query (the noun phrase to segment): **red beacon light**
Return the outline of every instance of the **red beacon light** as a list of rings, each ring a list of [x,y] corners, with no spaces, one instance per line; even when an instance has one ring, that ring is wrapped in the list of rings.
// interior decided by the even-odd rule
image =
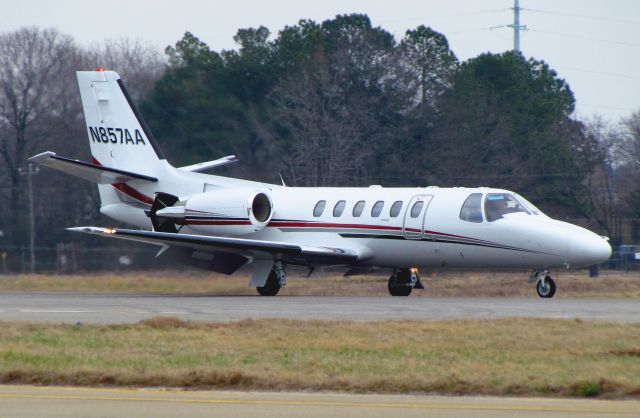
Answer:
[[[94,70],[98,72],[102,72],[107,71],[103,68],[99,67]]]

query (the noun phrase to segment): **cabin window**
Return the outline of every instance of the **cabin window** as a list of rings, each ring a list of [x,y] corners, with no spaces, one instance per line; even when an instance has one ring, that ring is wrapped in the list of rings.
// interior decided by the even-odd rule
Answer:
[[[339,200],[335,205],[333,211],[333,216],[336,217],[340,217],[342,214],[344,210],[346,205],[346,201],[344,200]]]
[[[395,201],[391,207],[390,212],[390,217],[398,217],[403,205],[403,202],[401,201]]]
[[[382,201],[377,201],[373,206],[371,212],[371,216],[374,217],[379,217],[382,212],[384,204],[384,202]]]
[[[530,211],[523,206],[515,197],[510,194],[504,193],[491,193],[486,195],[485,204],[485,214],[489,222],[497,220],[507,214],[521,212],[530,215]]]
[[[352,213],[353,217],[360,217],[363,211],[365,205],[365,201],[363,200],[359,200],[354,206]]]
[[[318,201],[314,208],[313,215],[315,217],[320,217],[322,214],[325,208],[326,204],[326,200],[322,200]]]
[[[411,217],[413,218],[417,218],[420,214],[424,205],[424,201],[419,201],[415,202],[411,209],[410,214]]]
[[[481,209],[482,197],[482,193],[474,193],[469,195],[463,204],[460,213],[460,219],[469,222],[479,223],[483,222],[482,210]]]

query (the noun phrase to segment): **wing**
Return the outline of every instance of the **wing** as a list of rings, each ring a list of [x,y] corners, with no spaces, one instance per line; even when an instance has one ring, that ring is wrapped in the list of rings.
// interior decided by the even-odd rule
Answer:
[[[230,155],[213,161],[203,162],[188,166],[184,166],[179,168],[181,170],[193,172],[202,172],[229,164],[234,163],[239,161],[235,155]]]
[[[359,255],[354,251],[336,248],[302,245],[287,243],[240,238],[209,236],[125,229],[93,227],[76,227],[67,229],[76,232],[80,232],[108,237],[148,243],[167,247],[172,246],[187,248],[199,251],[232,253],[249,258],[269,256],[279,256],[285,263],[303,265],[349,265],[359,260]]]
[[[37,164],[59,170],[71,175],[100,184],[107,184],[122,183],[134,180],[142,180],[150,182],[158,182],[157,178],[137,173],[106,167],[68,158],[58,156],[53,152],[47,151],[29,158],[28,160]]]

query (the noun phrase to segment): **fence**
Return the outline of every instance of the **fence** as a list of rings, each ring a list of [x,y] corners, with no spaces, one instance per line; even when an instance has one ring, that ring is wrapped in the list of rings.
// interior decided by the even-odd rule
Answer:
[[[53,247],[35,247],[36,257],[35,272],[47,273],[71,274],[82,271],[159,269],[173,266],[172,261],[163,257],[155,258],[160,247],[152,246],[138,246],[127,243],[123,243],[116,247],[90,247],[75,243],[60,243]],[[0,246],[0,273],[30,273],[30,256],[29,247]],[[607,262],[600,264],[600,268],[611,270],[631,271],[640,269],[640,246],[628,245],[613,246],[612,256]]]
[[[131,246],[127,244],[116,247],[85,247],[75,243],[60,243],[53,247],[35,247],[35,273],[48,273],[71,274],[82,271],[118,270],[131,269],[164,268],[169,263],[161,257],[154,258],[160,248],[155,246]],[[4,246],[0,248],[0,273],[30,273],[30,252],[29,247]]]

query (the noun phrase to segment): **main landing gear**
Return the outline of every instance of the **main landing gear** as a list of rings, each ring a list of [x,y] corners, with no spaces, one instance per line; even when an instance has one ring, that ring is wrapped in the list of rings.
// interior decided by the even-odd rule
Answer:
[[[280,289],[286,285],[287,276],[284,265],[280,261],[276,261],[263,287],[256,287],[258,293],[262,296],[276,296]]]
[[[533,283],[537,278],[536,290],[539,297],[544,298],[551,298],[555,295],[556,291],[556,285],[554,281],[546,270],[535,270],[532,274],[529,280]]]
[[[403,269],[395,270],[389,279],[388,284],[388,290],[391,296],[409,296],[414,288],[423,289],[424,287],[420,281],[417,268],[410,268],[408,269]]]

